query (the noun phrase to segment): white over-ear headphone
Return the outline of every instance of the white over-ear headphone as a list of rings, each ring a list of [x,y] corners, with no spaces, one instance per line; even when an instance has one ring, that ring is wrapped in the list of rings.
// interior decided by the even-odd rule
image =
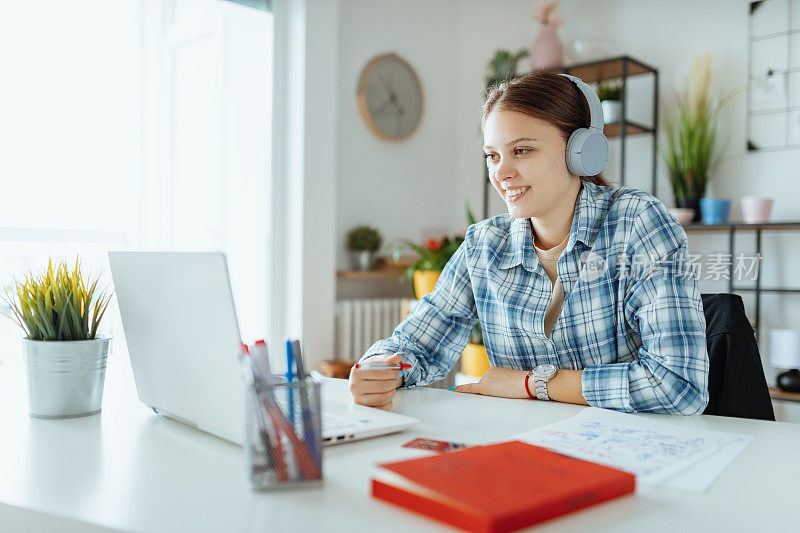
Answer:
[[[608,159],[609,151],[608,141],[603,132],[604,122],[601,104],[597,95],[593,89],[579,78],[566,74],[559,74],[570,79],[583,93],[589,105],[591,119],[589,128],[579,128],[573,132],[567,142],[566,149],[566,161],[568,170],[572,173],[579,176],[593,176],[599,174],[604,168]]]

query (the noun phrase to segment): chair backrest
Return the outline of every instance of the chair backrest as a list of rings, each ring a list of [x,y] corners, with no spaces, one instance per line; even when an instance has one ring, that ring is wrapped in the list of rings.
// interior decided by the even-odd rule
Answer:
[[[708,352],[710,364],[709,375],[709,403],[704,414],[768,420],[775,420],[774,413],[753,328],[746,316],[742,300],[739,295],[727,293],[701,294],[706,322],[706,331]]]

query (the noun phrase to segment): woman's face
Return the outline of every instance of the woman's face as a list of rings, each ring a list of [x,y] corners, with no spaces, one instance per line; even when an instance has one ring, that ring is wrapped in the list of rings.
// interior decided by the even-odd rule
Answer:
[[[566,142],[562,137],[560,130],[546,121],[516,111],[491,111],[485,121],[483,130],[484,138],[484,149],[490,181],[506,203],[509,214],[516,218],[542,217],[562,204],[574,188],[579,177],[568,171],[565,158]]]

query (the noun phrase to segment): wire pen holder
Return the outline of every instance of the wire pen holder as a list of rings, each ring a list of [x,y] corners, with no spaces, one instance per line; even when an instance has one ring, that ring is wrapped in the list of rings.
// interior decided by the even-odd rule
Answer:
[[[322,467],[321,410],[321,384],[311,376],[289,382],[275,375],[271,383],[256,380],[247,384],[246,442],[245,446],[248,475],[253,489],[257,490],[321,484],[323,478]]]

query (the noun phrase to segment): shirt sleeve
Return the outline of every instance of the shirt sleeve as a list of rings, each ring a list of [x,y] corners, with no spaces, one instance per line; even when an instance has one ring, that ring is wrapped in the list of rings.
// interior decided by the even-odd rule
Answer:
[[[652,204],[637,217],[628,248],[630,266],[625,282],[624,313],[629,326],[641,339],[641,345],[633,362],[625,363],[593,365],[585,367],[582,377],[583,396],[590,405],[618,410],[690,415],[701,414],[708,404],[708,379],[709,361],[707,351],[705,318],[697,279],[688,260],[688,241],[684,230],[660,204]]]
[[[465,239],[445,266],[432,292],[422,297],[407,316],[395,329],[391,337],[379,341],[372,345],[362,357],[361,361],[375,354],[404,352],[403,361],[413,366],[404,373],[404,388],[430,384],[445,378],[462,354],[477,319],[477,312],[468,267],[468,253],[471,227]]]

